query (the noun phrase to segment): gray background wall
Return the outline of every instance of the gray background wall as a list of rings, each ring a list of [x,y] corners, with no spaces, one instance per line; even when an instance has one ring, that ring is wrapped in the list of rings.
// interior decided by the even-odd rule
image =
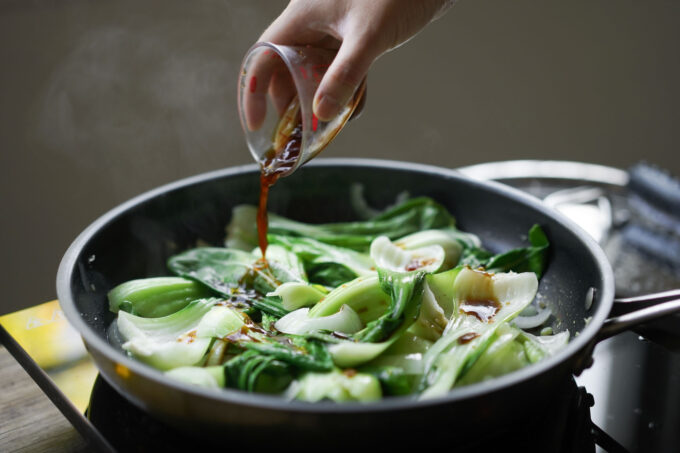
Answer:
[[[114,1],[56,0],[0,1],[0,176],[1,314],[54,298],[54,278],[60,257],[77,234],[99,215],[136,194],[172,180],[210,170],[249,162],[236,113],[236,79],[242,55],[286,3],[277,1],[177,0]],[[402,47],[378,60],[370,72],[368,102],[362,117],[350,125],[324,153],[328,156],[361,156],[423,162],[450,168],[485,161],[528,158],[576,160],[625,167],[643,158],[680,175],[680,110],[680,3],[671,0],[617,1],[462,0],[445,16]]]

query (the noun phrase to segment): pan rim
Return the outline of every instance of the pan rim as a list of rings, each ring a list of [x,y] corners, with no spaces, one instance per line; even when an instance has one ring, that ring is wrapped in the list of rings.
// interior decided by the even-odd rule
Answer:
[[[57,294],[62,308],[68,320],[83,338],[84,342],[109,359],[126,367],[136,374],[157,384],[169,386],[175,390],[197,397],[217,400],[223,403],[243,405],[255,408],[308,414],[385,412],[394,410],[424,408],[452,403],[503,390],[539,376],[585,350],[594,342],[597,333],[609,314],[614,299],[614,279],[612,269],[604,253],[598,244],[570,219],[542,204],[539,199],[513,188],[494,181],[480,181],[472,179],[455,170],[412,162],[359,158],[318,158],[308,163],[305,167],[334,167],[341,166],[413,171],[440,175],[446,178],[464,180],[468,184],[492,191],[498,195],[509,197],[526,205],[564,225],[592,254],[602,275],[602,291],[597,294],[597,310],[593,313],[590,321],[577,335],[573,335],[566,347],[554,356],[511,373],[490,380],[453,389],[441,397],[423,400],[417,400],[410,396],[388,398],[372,403],[342,403],[324,402],[310,403],[286,400],[279,396],[249,393],[231,389],[205,389],[168,378],[162,372],[123,354],[97,333],[83,318],[77,309],[70,290],[71,278],[82,249],[98,231],[123,213],[161,194],[210,180],[248,172],[260,172],[256,164],[241,165],[203,173],[166,184],[150,190],[128,200],[106,212],[84,229],[69,246],[60,263],[56,278]],[[117,388],[112,379],[100,370],[100,374]]]

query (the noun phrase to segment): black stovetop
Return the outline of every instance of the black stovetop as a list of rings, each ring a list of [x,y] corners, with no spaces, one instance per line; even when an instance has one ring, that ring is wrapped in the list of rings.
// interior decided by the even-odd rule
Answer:
[[[594,365],[577,378],[568,380],[555,393],[556,397],[549,409],[529,419],[519,419],[478,439],[456,440],[456,451],[495,451],[512,446],[526,452],[554,452],[558,453],[607,451],[611,453],[628,452],[678,452],[680,446],[680,353],[645,339],[632,331],[605,341],[596,347]],[[95,429],[108,440],[117,451],[149,451],[183,452],[216,446],[253,447],[255,441],[262,447],[268,446],[266,440],[202,437],[179,431],[131,404],[99,376],[94,384],[87,416]],[[305,445],[302,438],[297,448]],[[400,439],[401,444],[408,439]]]
[[[437,449],[460,452],[500,451],[511,446],[518,451],[531,452],[579,453],[595,451],[595,440],[616,444],[592,424],[590,409],[593,403],[593,397],[571,377],[555,390],[556,397],[550,406],[550,414],[538,413],[530,417],[510,421],[501,428],[486,432],[484,436],[454,437],[448,447],[441,445]],[[124,452],[132,451],[147,452],[163,451],[168,453],[194,451],[216,447],[268,449],[274,447],[281,447],[281,439],[267,439],[267,426],[262,427],[263,437],[257,439],[225,433],[224,437],[181,432],[177,427],[168,425],[131,404],[99,376],[95,382],[87,415],[93,425],[117,451]],[[404,433],[375,433],[375,438],[351,439],[345,447],[355,446],[359,450],[372,446],[371,440],[379,441],[378,447],[403,446],[427,442],[427,433]],[[294,448],[298,450],[318,450],[320,446],[305,442],[304,438],[296,438]],[[451,426],[452,420],[439,420],[432,423],[432,430],[445,430]],[[334,446],[347,439],[337,439],[329,431],[328,438]]]

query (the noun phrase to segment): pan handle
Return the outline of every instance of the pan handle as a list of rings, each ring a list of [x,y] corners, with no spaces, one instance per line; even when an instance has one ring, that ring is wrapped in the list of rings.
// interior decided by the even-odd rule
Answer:
[[[614,303],[617,306],[634,306],[642,304],[652,304],[664,302],[680,298],[680,289],[666,291],[652,294],[633,297],[625,298],[618,298],[614,299]]]
[[[622,312],[626,313],[607,319],[603,324],[596,337],[596,343],[639,325],[663,317],[667,315],[680,312],[680,289],[670,291],[637,297],[618,299],[614,299],[615,307],[612,312],[616,314]]]
[[[586,346],[575,363],[574,374],[580,375],[582,371],[592,365],[592,354],[596,344],[606,339],[637,326],[663,317],[675,313],[680,313],[680,289],[642,296],[627,298],[615,298],[611,317],[605,321],[596,335]]]

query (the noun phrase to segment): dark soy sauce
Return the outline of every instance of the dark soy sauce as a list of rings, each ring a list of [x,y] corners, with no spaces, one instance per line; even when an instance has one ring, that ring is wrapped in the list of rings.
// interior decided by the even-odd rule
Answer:
[[[299,157],[301,148],[302,136],[302,125],[300,121],[292,129],[284,141],[284,146],[277,150],[273,148],[263,155],[260,161],[261,172],[260,177],[260,193],[257,217],[257,224],[259,245],[262,255],[263,263],[266,263],[265,256],[268,243],[267,240],[268,220],[267,213],[267,205],[269,190],[282,175],[287,173],[293,169]]]
[[[464,300],[459,307],[460,312],[468,315],[472,315],[482,322],[491,322],[496,314],[500,309],[502,305],[496,300]]]
[[[281,176],[288,174],[294,169],[300,157],[302,145],[302,121],[301,117],[299,100],[296,96],[288,106],[282,116],[273,138],[273,147],[263,155],[260,160],[261,173],[260,178],[260,194],[257,218],[258,238],[259,245],[262,255],[262,263],[266,268],[267,228],[268,230],[267,205],[269,190]],[[322,150],[335,136],[340,130],[342,126],[356,108],[363,96],[365,89],[365,82],[364,80],[352,99],[344,121],[330,130],[326,130],[310,158]],[[312,120],[312,129],[316,132],[318,125],[318,119],[313,115]]]

